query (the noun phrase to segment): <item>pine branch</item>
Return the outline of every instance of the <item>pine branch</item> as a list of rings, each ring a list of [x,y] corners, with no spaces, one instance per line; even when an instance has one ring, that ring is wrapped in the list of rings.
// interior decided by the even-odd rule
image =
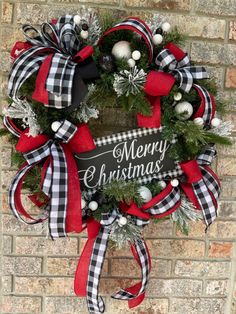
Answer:
[[[131,182],[133,181],[128,182],[122,181],[112,181],[112,182],[104,187],[104,193],[111,201],[114,200],[117,202],[124,202],[129,205],[133,202],[134,202],[139,206],[143,205],[143,201],[141,196],[138,191],[138,188],[141,186],[136,182]]]

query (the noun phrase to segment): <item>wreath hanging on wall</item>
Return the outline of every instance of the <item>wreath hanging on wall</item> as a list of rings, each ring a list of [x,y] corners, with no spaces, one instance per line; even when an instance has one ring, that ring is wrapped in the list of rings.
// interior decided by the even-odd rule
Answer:
[[[129,245],[135,258],[141,269],[142,280],[133,286],[116,292],[111,297],[128,301],[129,307],[137,306],[144,298],[151,267],[148,249],[141,232],[151,219],[158,221],[163,217],[172,219],[184,233],[188,233],[188,221],[204,220],[206,228],[216,219],[220,188],[219,178],[209,167],[216,155],[215,144],[230,145],[229,135],[232,128],[231,122],[223,122],[220,118],[226,105],[218,99],[216,86],[204,67],[192,64],[187,54],[176,45],[183,44],[184,37],[161,16],[155,15],[146,22],[134,16],[118,21],[108,15],[98,16],[94,10],[82,8],[76,15],[66,15],[43,25],[38,29],[26,24],[22,28],[26,42],[16,42],[11,52],[12,65],[8,82],[9,105],[4,111],[3,121],[12,142],[16,144],[12,160],[20,168],[9,187],[9,205],[14,215],[20,220],[29,224],[48,222],[49,233],[52,238],[63,237],[72,232],[78,233],[87,228],[88,239],[79,261],[75,277],[75,293],[80,296],[86,296],[89,313],[103,313],[105,308],[102,298],[98,294],[99,281],[108,242],[120,248]],[[94,140],[88,126],[89,119],[98,119],[99,109],[114,106],[136,115],[138,128],[98,138]],[[23,188],[30,190],[29,199],[40,208],[40,218],[32,217],[23,206],[21,200],[21,192]],[[1,135],[6,135],[6,129],[1,129]]]

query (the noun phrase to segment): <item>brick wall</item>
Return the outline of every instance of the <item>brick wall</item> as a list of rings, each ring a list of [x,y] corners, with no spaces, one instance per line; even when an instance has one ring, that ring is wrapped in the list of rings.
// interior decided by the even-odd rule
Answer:
[[[236,268],[236,168],[234,156],[236,152],[236,140],[233,139],[234,145],[230,148],[220,149],[216,168],[222,180],[223,191],[218,219],[205,236],[203,223],[198,223],[193,226],[188,237],[184,236],[178,232],[168,220],[146,228],[146,235],[153,260],[152,278],[148,289],[147,298],[141,306],[129,313],[150,314],[177,314],[181,313],[196,314],[236,314],[236,286],[235,282]],[[2,291],[3,313],[86,313],[86,305],[84,300],[75,297],[73,291],[73,277],[77,259],[85,242],[84,236],[73,236],[53,242],[45,238],[45,230],[38,226],[26,226],[18,223],[9,211],[6,201],[6,189],[16,170],[11,167],[10,157],[12,148],[3,137],[1,141],[1,174],[2,188],[1,193],[3,248],[2,252],[3,282]],[[236,118],[236,46],[236,0],[121,0],[91,0],[94,6],[104,9],[121,10],[142,15],[149,12],[160,12],[168,18],[172,25],[177,25],[189,35],[187,47],[193,60],[207,65],[216,78],[223,97],[230,100],[231,104],[228,118],[234,122]],[[0,45],[1,53],[0,64],[1,104],[5,105],[6,81],[9,65],[9,50],[16,39],[21,39],[20,26],[24,23],[36,24],[68,12],[75,12],[80,4],[87,4],[85,0],[78,1],[74,0],[14,0],[1,2],[1,36]],[[129,251],[121,251],[109,252],[104,266],[101,291],[106,296],[107,313],[123,313],[127,307],[126,302],[113,301],[108,297],[117,287],[124,286],[138,278],[139,274]],[[114,111],[111,124],[121,121]],[[33,213],[37,210],[31,206],[30,211]]]

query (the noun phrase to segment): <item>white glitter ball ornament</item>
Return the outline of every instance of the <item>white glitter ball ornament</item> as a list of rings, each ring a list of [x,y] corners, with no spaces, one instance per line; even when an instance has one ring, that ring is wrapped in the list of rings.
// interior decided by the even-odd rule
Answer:
[[[82,38],[83,39],[87,39],[89,35],[88,31],[82,30],[80,33],[80,35]]]
[[[163,40],[163,36],[160,34],[155,34],[152,39],[154,45],[156,45],[161,44]]]
[[[149,202],[152,198],[152,194],[150,190],[146,187],[145,186],[141,186],[138,191],[144,202],[145,203]]]
[[[89,209],[92,211],[96,211],[98,207],[98,203],[95,201],[91,201],[88,205]]]
[[[172,186],[172,187],[176,187],[180,184],[179,183],[178,179],[172,179],[170,182]]]
[[[213,118],[211,122],[211,126],[214,128],[219,127],[222,122],[222,120],[218,118]]]
[[[140,51],[136,50],[132,52],[132,58],[136,61],[137,61],[141,58],[141,54]]]
[[[197,125],[201,126],[205,123],[204,122],[203,118],[199,117],[196,118],[192,121]]]
[[[129,66],[131,68],[133,68],[134,67],[136,63],[134,59],[130,58],[130,60],[129,58],[127,62]]]
[[[164,22],[161,27],[164,32],[169,32],[171,27],[171,26],[168,22]]]
[[[158,182],[158,185],[162,188],[160,189],[165,189],[167,185],[165,181],[162,180]]]
[[[123,226],[127,224],[127,222],[128,222],[126,217],[123,216],[119,218],[118,224],[121,226]]]
[[[55,121],[51,124],[51,128],[53,132],[57,132],[61,125],[61,122],[57,121]]]
[[[114,45],[112,49],[112,55],[118,60],[123,58],[128,59],[131,57],[131,52],[130,43],[127,41],[120,41],[115,44]]]
[[[193,113],[193,107],[189,102],[185,101],[181,102],[179,102],[175,107],[175,111],[179,116],[179,120],[186,120],[190,118]]]
[[[180,101],[182,98],[182,94],[179,92],[175,94],[174,95],[173,97],[175,101]]]

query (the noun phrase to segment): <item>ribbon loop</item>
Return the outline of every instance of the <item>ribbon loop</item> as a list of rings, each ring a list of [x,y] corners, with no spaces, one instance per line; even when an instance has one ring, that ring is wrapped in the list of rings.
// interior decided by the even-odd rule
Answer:
[[[198,156],[196,160],[193,160],[188,162],[180,163],[180,166],[184,173],[187,177],[187,182],[182,184],[182,188],[186,194],[197,208],[201,209],[206,223],[207,228],[215,219],[217,215],[218,200],[220,193],[220,188],[219,181],[216,175],[208,166],[212,161],[216,153],[215,148],[208,146],[203,153]]]
[[[186,54],[181,60],[177,60],[174,54],[168,49],[163,49],[157,56],[155,62],[157,66],[157,70],[165,72],[172,74],[179,83],[179,87],[185,92],[189,92],[193,84],[194,79],[204,79],[209,77],[204,67],[198,66],[191,66],[189,58]]]
[[[24,145],[25,141],[29,142],[28,136],[26,138],[25,132],[21,132],[19,141],[18,150],[24,152],[24,156],[28,164],[24,165],[16,175],[10,187],[9,194],[9,204],[15,216],[20,217],[18,211],[28,218],[32,219],[25,211],[20,201],[19,194],[24,176],[27,172],[37,164],[47,158],[43,169],[45,174],[41,183],[43,192],[49,197],[48,212],[49,210],[49,230],[52,238],[66,236],[66,219],[68,210],[70,210],[70,215],[77,219],[81,219],[80,202],[76,206],[71,203],[71,196],[74,200],[74,196],[70,189],[77,189],[78,191],[77,196],[80,200],[79,177],[74,175],[77,169],[72,154],[66,146],[66,145],[75,135],[78,130],[77,127],[70,122],[66,120],[64,120],[55,135],[54,139],[47,139],[47,137],[40,135],[33,139],[32,144],[33,149],[29,149],[29,145]],[[9,119],[5,119],[6,124],[5,125],[11,129],[15,129],[13,125],[9,123]],[[71,177],[69,166],[73,171],[73,177]],[[71,208],[71,206],[75,207],[76,214]],[[41,223],[41,219],[36,221]],[[18,202],[14,201],[17,197]],[[73,187],[69,186],[73,183]],[[36,223],[34,219],[32,223]]]
[[[60,109],[73,105],[78,106],[87,93],[86,85],[83,82],[83,73],[89,72],[92,79],[99,77],[99,74],[94,62],[90,56],[93,51],[90,49],[90,54],[83,54],[83,58],[80,58],[79,54],[81,46],[80,41],[76,33],[75,26],[72,15],[67,15],[60,18],[56,24],[48,23],[43,23],[40,31],[30,25],[24,25],[22,29],[26,39],[31,46],[23,52],[20,56],[16,58],[11,69],[9,76],[8,93],[11,98],[18,100],[18,92],[23,83],[34,73],[43,67],[43,70],[38,72],[35,89],[33,94],[33,98],[47,106]],[[84,68],[86,69],[74,78],[76,74],[76,68],[79,62],[79,68]],[[73,90],[73,82],[76,82],[79,90],[78,92]],[[37,37],[29,36],[32,31]],[[80,64],[88,58],[84,64]]]

